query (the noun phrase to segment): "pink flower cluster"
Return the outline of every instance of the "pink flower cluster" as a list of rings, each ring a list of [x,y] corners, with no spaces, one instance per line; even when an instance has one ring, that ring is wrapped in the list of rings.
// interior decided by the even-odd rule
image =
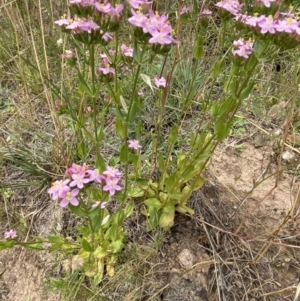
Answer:
[[[141,28],[144,34],[149,34],[150,36],[149,43],[154,44],[166,45],[179,42],[172,37],[172,26],[168,22],[167,16],[164,14],[160,16],[158,13],[154,13],[150,8],[148,14],[143,14],[140,10],[136,11],[132,8],[137,8],[131,4],[134,1],[129,1],[132,7],[131,11],[133,15],[128,20],[131,24],[137,27]]]
[[[129,47],[128,47],[124,44],[119,48],[121,48],[121,52],[122,52],[124,56],[129,57],[133,57],[133,49]]]
[[[118,15],[122,12],[124,7],[123,4],[117,4],[116,7],[114,7],[107,1],[101,3],[95,0],[69,0],[69,2],[70,4],[78,6],[80,8],[88,7],[93,8],[95,13],[98,12],[109,15],[110,16],[114,16]]]
[[[262,34],[268,33],[273,35],[277,33],[285,33],[300,38],[300,22],[297,20],[295,15],[290,13],[277,12],[275,16],[257,15],[253,16],[241,13],[243,5],[238,2],[238,0],[224,0],[217,3],[216,6],[234,15],[236,20]],[[267,7],[271,7],[271,2],[275,2],[277,0],[261,0],[258,2]]]
[[[110,66],[111,63],[109,59],[106,54],[101,54],[100,57],[102,61],[101,66],[96,69],[96,73],[99,75],[103,74],[104,75],[114,75],[115,73],[115,69],[111,67]],[[110,53],[110,55],[113,55],[113,53]]]
[[[75,34],[80,34],[78,33],[86,32],[91,33],[92,30],[96,30],[100,29],[99,25],[96,23],[90,18],[84,19],[78,18],[72,19],[69,17],[64,17],[64,18],[54,22],[56,24],[60,26],[63,26],[66,30],[70,30],[71,31]]]
[[[290,16],[282,18],[275,19],[271,16],[267,16],[263,15],[259,16],[249,16],[244,14],[240,14],[236,16],[237,20],[251,27],[256,29],[263,34],[268,33],[273,34],[278,33],[282,33],[295,34],[300,36],[300,30],[299,23],[294,16]]]
[[[249,40],[250,41],[247,41],[243,39],[240,39],[235,41],[234,40],[233,45],[238,49],[234,50],[234,54],[241,57],[248,58],[249,56],[253,51],[253,41]]]
[[[243,6],[243,4],[241,4],[237,1],[239,0],[223,0],[217,3],[216,2],[216,6],[226,11],[227,11],[232,14],[235,15],[239,13]]]
[[[118,169],[108,166],[105,171],[101,175],[97,169],[93,169],[85,164],[79,165],[73,163],[71,167],[66,169],[65,173],[70,179],[55,181],[52,185],[52,187],[47,190],[53,200],[60,200],[60,207],[65,207],[71,204],[74,206],[78,206],[79,204],[78,196],[81,189],[83,189],[86,184],[91,183],[98,183],[102,185],[102,190],[109,193],[112,196],[118,191],[122,189],[120,185],[121,178],[121,174]]]

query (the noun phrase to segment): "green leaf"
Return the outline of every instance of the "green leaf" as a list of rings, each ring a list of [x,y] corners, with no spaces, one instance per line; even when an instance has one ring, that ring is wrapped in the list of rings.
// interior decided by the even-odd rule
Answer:
[[[108,251],[99,246],[95,251],[93,254],[95,258],[100,259],[104,258],[105,256],[106,258],[107,252]]]
[[[164,157],[162,152],[160,152],[158,156],[158,161],[157,159],[158,166],[162,172],[163,171],[165,170],[165,164]]]
[[[175,200],[181,200],[184,195],[181,193],[177,193],[175,194],[169,194],[169,198]]]
[[[169,203],[165,204],[163,208],[162,207],[163,212],[169,213],[170,212],[174,211],[175,209],[174,203],[173,205],[171,202],[167,202]]]
[[[128,155],[128,150],[127,146],[123,145],[120,152],[120,160],[122,163],[126,163]]]
[[[194,214],[194,210],[193,209],[188,207],[185,205],[179,205],[176,207],[176,211],[180,213],[188,213],[192,215]]]
[[[120,101],[123,108],[126,114],[128,114],[128,108],[126,103],[122,95],[120,95]]]
[[[91,89],[90,85],[86,82],[84,78],[80,72],[78,72],[78,77],[80,82],[79,93],[84,94],[82,93],[86,93],[88,96],[93,97],[92,89]]]
[[[177,125],[173,125],[171,129],[168,141],[171,144],[175,144],[177,140],[178,136],[178,127]]]
[[[202,35],[199,35],[195,44],[193,52],[194,56],[196,59],[200,59],[203,55],[203,39]]]
[[[139,47],[137,39],[134,39],[134,43],[133,58],[138,64],[141,64],[142,54],[141,49]]]
[[[219,104],[218,102],[214,102],[212,106],[211,107],[211,113],[212,117],[217,117],[219,112]]]
[[[13,248],[14,244],[15,244],[15,240],[9,240],[5,241],[0,241],[0,251],[6,249]]]
[[[151,88],[152,92],[154,91],[153,88],[152,84],[151,79],[148,75],[144,74],[140,74],[140,75],[145,83]]]
[[[158,210],[157,208],[151,206],[148,210],[148,216],[149,214],[147,221],[147,231],[151,231],[152,230],[158,226],[159,219],[159,215]]]
[[[229,134],[230,132],[231,126],[230,122],[227,121],[228,117],[227,119],[224,114],[220,116],[215,123],[214,127],[216,135],[216,138],[220,141],[224,140]]]
[[[80,141],[82,142],[79,142],[77,150],[78,150],[78,154],[82,157],[85,157],[87,153],[87,150],[86,145],[84,140]]]
[[[248,60],[247,61],[245,68],[246,71],[250,71],[251,70],[255,67],[258,62],[258,60],[254,54],[251,54]]]
[[[252,91],[254,87],[254,83],[255,84],[253,80],[245,89],[243,89],[239,97],[239,101],[240,100],[246,99],[249,96]]]
[[[97,264],[97,273],[94,277],[94,283],[95,285],[99,285],[103,278],[104,270],[104,262],[101,260],[99,260]]]
[[[103,157],[99,152],[96,157],[96,169],[101,170],[99,171],[104,171],[106,167],[106,165],[105,161]]]
[[[190,177],[194,172],[194,165],[188,165],[184,170],[184,171],[181,176],[182,179],[187,181],[191,178]]]
[[[91,219],[92,224],[94,231],[98,231],[100,228],[101,227],[102,213],[100,208],[95,208],[94,211],[93,209],[89,215]]]
[[[105,225],[109,220],[110,219],[110,215],[108,215],[104,217],[101,223],[101,226]]]
[[[129,113],[128,121],[130,122],[134,120],[136,116],[137,112],[137,107],[136,102],[134,102]]]
[[[186,155],[182,153],[183,154],[179,154],[177,158],[177,165],[179,168],[180,169],[181,169],[186,165],[188,160],[187,161]]]
[[[146,200],[145,199],[144,204],[150,207],[153,207],[159,209],[161,208],[163,204],[156,198],[150,198]]]
[[[81,242],[82,246],[82,247],[85,251],[90,252],[92,251],[92,247],[87,240],[83,238]]]
[[[171,174],[169,178],[165,181],[166,186],[166,190],[168,193],[172,193],[175,187],[174,187],[177,180],[177,175],[175,172]]]
[[[141,188],[137,187],[130,187],[128,193],[128,197],[131,197],[136,198],[144,196],[144,192]]]
[[[58,236],[48,236],[47,238],[49,242],[54,243],[62,243],[60,244],[64,243],[64,239]]]
[[[58,250],[62,247],[62,244],[60,243],[56,243],[52,244],[52,245],[50,249],[50,252],[54,252]]]
[[[235,101],[230,97],[228,97],[219,107],[218,111],[218,115],[223,115],[224,113],[228,113],[232,105],[232,103]]]
[[[130,201],[124,209],[124,213],[126,219],[127,218],[133,213],[134,208],[134,204],[131,200],[131,203]]]
[[[30,243],[27,243],[22,245],[24,248],[32,250],[44,250],[43,245],[41,242],[34,242]]]
[[[222,59],[214,65],[213,70],[213,74],[212,74],[214,78],[217,78],[221,72],[222,69],[225,61],[226,60]]]
[[[173,226],[174,222],[175,214],[175,210],[168,212],[163,212],[161,215],[159,219],[159,226],[164,229],[168,229]]]
[[[87,216],[87,213],[81,209],[81,208],[77,206],[69,205],[68,208],[77,216],[82,217]]]
[[[265,45],[261,42],[263,41],[257,40],[256,40],[254,44],[254,52],[257,58],[259,58],[262,54],[265,48]]]
[[[97,130],[97,135],[98,141],[99,141],[103,140],[104,136],[103,125],[102,125],[98,127]]]
[[[121,118],[117,118],[116,121],[116,131],[119,136],[124,139],[125,137],[125,127]]]
[[[193,190],[194,191],[199,190],[203,185],[205,181],[203,177],[201,176],[199,176],[193,180],[191,184],[191,186]]]
[[[112,249],[112,253],[117,253],[121,251],[124,247],[124,242],[123,244],[122,240],[118,240],[114,242],[111,245]]]

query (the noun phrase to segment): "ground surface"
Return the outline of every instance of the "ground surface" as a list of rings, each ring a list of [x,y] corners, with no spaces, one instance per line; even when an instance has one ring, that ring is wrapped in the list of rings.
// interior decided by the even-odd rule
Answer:
[[[232,144],[224,142],[217,150],[207,173],[205,187],[195,194],[191,201],[196,215],[192,217],[177,216],[174,227],[165,235],[159,255],[153,264],[155,268],[156,285],[149,289],[146,284],[144,289],[149,292],[138,300],[191,301],[226,300],[293,300],[300,273],[300,249],[287,247],[286,245],[300,246],[299,233],[299,222],[289,219],[277,233],[273,234],[282,224],[294,201],[299,185],[297,179],[285,173],[280,178],[277,187],[273,190],[275,183],[275,176],[268,179],[249,193],[257,180],[275,172],[275,165],[269,163],[273,151],[272,147],[256,148],[250,143],[244,143],[241,151],[237,151]],[[43,283],[51,266],[51,255],[44,253],[14,249],[0,253],[0,272],[2,272],[0,287],[0,300],[15,301],[50,301],[61,300],[59,295],[46,295],[43,289]],[[34,221],[41,234],[46,236],[52,227],[59,228],[61,210],[52,204]],[[117,296],[106,300],[130,300],[130,297],[122,299],[120,291]],[[263,242],[269,239],[275,242],[265,249]]]

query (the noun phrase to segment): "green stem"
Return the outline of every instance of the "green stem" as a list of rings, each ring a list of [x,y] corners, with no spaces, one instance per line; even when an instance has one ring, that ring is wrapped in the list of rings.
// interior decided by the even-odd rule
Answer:
[[[134,103],[136,92],[137,83],[142,64],[138,64],[134,79],[132,93],[125,122],[124,136],[125,156],[126,160],[125,165],[125,182],[124,187],[123,202],[124,202],[126,198],[128,186],[128,137],[128,124],[131,111]],[[145,49],[146,49],[146,44],[144,44],[142,50],[141,57],[141,61],[142,61]]]
[[[97,123],[97,118],[96,99],[96,90],[95,85],[96,87],[95,76],[95,46],[93,45],[89,45],[90,62],[91,68],[92,88],[92,95],[93,115],[93,119],[94,129],[96,153],[96,162],[100,161],[99,160],[100,155],[100,151]]]

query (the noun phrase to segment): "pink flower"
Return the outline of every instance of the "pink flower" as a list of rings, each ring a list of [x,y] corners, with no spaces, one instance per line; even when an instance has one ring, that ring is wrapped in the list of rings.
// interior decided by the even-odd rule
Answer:
[[[103,173],[103,175],[104,175],[108,178],[114,178],[119,177],[121,176],[121,172],[117,169],[109,166],[108,165],[106,169]]]
[[[147,0],[126,0],[130,5],[133,8],[137,9],[141,6],[143,6],[147,8],[151,6],[152,2],[147,2]]]
[[[17,237],[17,232],[15,230],[11,229],[11,230],[5,232],[4,234],[4,238],[7,239],[13,239]]]
[[[97,202],[93,204],[92,207],[93,208],[95,208],[99,206],[99,204],[101,209],[102,209],[106,208],[107,202],[103,202],[99,203],[101,202]]]
[[[251,17],[246,15],[242,15],[241,19],[239,20],[246,24],[253,27],[256,27],[258,21],[260,21],[260,17],[254,16]]]
[[[112,33],[107,32],[103,34],[102,39],[107,42],[113,39],[112,35],[110,34]]]
[[[153,44],[157,43],[163,45],[170,44],[174,41],[172,37],[171,36],[168,31],[161,31],[161,32],[157,30],[152,30],[152,34],[151,32],[152,38],[149,39],[149,43]]]
[[[79,6],[83,7],[94,6],[95,4],[95,0],[69,0],[69,3],[72,4],[77,4]]]
[[[116,191],[120,191],[122,189],[121,186],[118,185],[118,183],[120,179],[118,178],[107,178],[106,180],[106,184],[103,188],[103,191],[108,191],[111,196],[115,194]]]
[[[112,7],[109,13],[110,16],[116,16],[120,14],[123,10],[124,6],[123,4],[117,4],[115,8]]]
[[[139,27],[143,27],[146,21],[147,21],[147,17],[143,14],[140,12],[136,12],[132,9],[131,8],[131,13],[134,15],[128,19],[129,23],[130,23],[135,26]]]
[[[92,30],[95,30],[100,29],[99,25],[92,20],[93,19],[82,20],[79,18],[75,20],[67,26],[66,25],[66,29],[74,30],[72,31],[76,34],[80,33],[85,32],[91,33]]]
[[[79,191],[80,190],[76,188],[70,191],[67,191],[62,194],[61,197],[62,198],[60,204],[61,207],[65,207],[70,204],[72,204],[74,206],[78,206],[79,202],[77,198],[75,197],[78,195]]]
[[[293,18],[289,17],[287,18],[282,20],[278,20],[276,25],[275,23],[275,26],[276,30],[280,32],[292,33],[296,31],[299,27],[299,22]]]
[[[138,96],[143,97],[144,97],[144,92],[141,90],[140,90],[137,92]]]
[[[191,9],[185,5],[181,8],[180,13],[180,15],[182,15],[186,13]]]
[[[229,12],[234,15],[238,13],[239,13],[243,6],[243,4],[241,4],[236,0],[224,0],[217,3],[216,2],[216,6],[225,10]]]
[[[77,164],[73,163],[71,167],[66,169],[65,174],[68,176],[72,177],[73,174],[85,173],[91,168],[85,164],[87,163],[84,163],[82,166]]]
[[[60,55],[62,59],[63,58],[68,59],[70,58],[73,58],[75,54],[75,50],[73,49],[69,50],[66,50],[65,53]]]
[[[112,7],[110,3],[102,3],[96,2],[94,6],[95,6],[96,9],[100,12],[108,14],[111,11]]]
[[[69,180],[62,180],[58,181],[54,181],[56,182],[52,183],[52,187],[47,190],[48,194],[50,194],[51,198],[54,200],[56,200],[64,194],[65,192],[70,190],[69,186],[67,184],[71,181]]]
[[[108,64],[106,67],[100,67],[96,69],[96,73],[99,74],[110,75],[108,74],[114,75],[115,73],[115,69],[110,67]]]
[[[201,15],[206,16],[212,15],[212,11],[211,11],[207,9],[203,9],[200,13]]]
[[[259,2],[263,3],[266,7],[270,7],[271,3],[271,2],[275,2],[277,0],[260,0]]]
[[[81,189],[85,186],[83,185],[90,182],[90,178],[85,178],[85,173],[79,173],[77,174],[73,174],[72,177],[73,181],[70,183],[70,187],[72,187],[76,186],[80,189]]]
[[[106,177],[101,174],[100,174],[98,169],[93,169],[95,170],[89,170],[88,172],[90,181],[95,181],[99,183],[105,182]]]
[[[257,23],[258,25],[261,29],[261,33],[264,34],[268,32],[272,34],[276,33],[275,32],[275,24],[277,24],[273,21],[273,17],[271,16],[267,17],[263,16],[261,16],[259,21]]]
[[[163,77],[154,77],[154,80],[155,84],[158,88],[161,87],[166,87],[166,79]]]
[[[121,50],[124,55],[125,56],[129,57],[133,57],[133,49],[128,47],[124,44],[121,46]]]
[[[112,49],[111,48],[108,52],[110,56],[114,56],[114,55],[116,51]]]
[[[59,26],[68,26],[70,24],[71,20],[72,19],[68,16],[67,18],[63,18],[54,22],[54,24],[58,25]]]
[[[239,49],[235,50],[234,49],[234,54],[241,57],[248,58],[249,56],[253,51],[253,42],[251,41],[246,41],[242,39],[240,39],[233,42],[233,45]]]
[[[139,143],[139,141],[137,140],[129,140],[128,143],[128,147],[133,149],[137,151],[138,149],[142,147]]]

